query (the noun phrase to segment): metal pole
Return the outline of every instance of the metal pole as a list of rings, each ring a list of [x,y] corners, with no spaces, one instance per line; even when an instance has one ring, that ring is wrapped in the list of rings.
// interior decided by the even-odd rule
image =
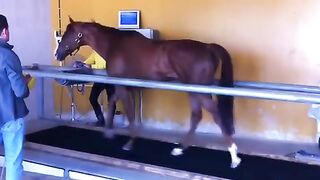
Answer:
[[[260,82],[252,82],[242,81],[238,81],[234,83],[234,86],[239,87],[252,88],[265,89],[276,90],[291,91],[298,92],[315,93],[320,94],[320,87],[316,86],[299,85],[291,84],[276,83]]]
[[[49,72],[37,70],[25,70],[25,72],[35,76],[54,78],[64,79],[69,80],[76,80],[90,82],[95,82],[128,86],[162,89],[190,92],[205,93],[234,96],[253,98],[275,100],[296,102],[303,103],[313,103],[320,104],[320,95],[316,94],[309,93],[293,92],[274,90],[256,89],[249,88],[231,87],[209,86],[188,84],[165,82],[161,82],[145,80],[133,79],[111,77],[107,76],[95,75],[91,75],[71,73],[55,72]]]
[[[69,95],[71,98],[71,121],[75,121],[75,113],[76,109],[75,104],[74,93],[73,91],[74,87],[75,86],[71,85],[69,86],[68,87]]]
[[[44,91],[44,78],[39,76],[39,77],[36,78],[37,83],[36,84],[36,89],[37,97],[38,97],[36,102],[37,110],[37,119],[40,119],[44,117],[44,96],[45,98]]]
[[[234,84],[235,87],[248,88],[264,89],[275,90],[289,91],[296,92],[315,93],[320,94],[320,86],[302,85],[292,84],[278,83],[264,82],[244,81],[235,81]],[[75,68],[69,67],[61,67],[46,65],[39,65],[39,69],[43,70],[44,71],[52,71],[59,72],[65,70],[71,70]],[[103,72],[98,71],[94,70],[96,71],[93,71],[93,75],[107,75],[106,71],[101,71]],[[28,70],[29,69],[25,67],[24,69]]]

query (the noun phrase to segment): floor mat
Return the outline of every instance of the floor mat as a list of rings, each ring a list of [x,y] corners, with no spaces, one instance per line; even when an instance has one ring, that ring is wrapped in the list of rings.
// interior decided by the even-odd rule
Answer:
[[[242,161],[241,165],[235,169],[230,169],[230,157],[229,152],[192,147],[185,151],[184,155],[176,157],[170,155],[171,150],[177,145],[163,142],[144,139],[141,138],[137,139],[133,151],[128,152],[121,149],[128,139],[128,136],[116,136],[112,140],[104,138],[103,133],[85,129],[63,126],[57,127],[27,135],[26,140],[30,142],[89,153],[94,154],[123,159],[165,167],[183,170],[203,174],[232,179],[256,180],[260,179],[277,180],[284,180],[303,179],[307,180],[320,179],[320,166],[316,166],[290,162],[240,154]]]

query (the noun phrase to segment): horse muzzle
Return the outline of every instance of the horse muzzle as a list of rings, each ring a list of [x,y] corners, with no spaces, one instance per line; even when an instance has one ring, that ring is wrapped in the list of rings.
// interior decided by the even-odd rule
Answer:
[[[65,56],[68,56],[63,53],[55,53],[56,60],[61,61],[62,61],[67,57]]]

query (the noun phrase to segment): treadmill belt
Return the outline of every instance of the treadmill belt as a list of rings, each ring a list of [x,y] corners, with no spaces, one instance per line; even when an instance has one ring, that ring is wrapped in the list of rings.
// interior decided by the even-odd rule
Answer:
[[[195,147],[191,147],[181,156],[175,157],[170,154],[172,149],[178,145],[169,143],[139,138],[135,141],[134,150],[129,152],[122,150],[122,146],[126,143],[129,138],[127,136],[117,135],[112,139],[106,139],[102,133],[97,131],[65,126],[59,126],[53,128],[37,132],[26,136],[26,140],[31,142],[71,150],[121,159],[149,164],[192,172],[231,179],[258,180],[264,179],[271,180],[292,180],[296,179],[305,180],[320,180],[320,166],[310,165],[298,163],[253,156],[242,154],[238,154],[242,161],[239,167],[235,169],[230,169],[230,164],[231,160],[228,152]]]

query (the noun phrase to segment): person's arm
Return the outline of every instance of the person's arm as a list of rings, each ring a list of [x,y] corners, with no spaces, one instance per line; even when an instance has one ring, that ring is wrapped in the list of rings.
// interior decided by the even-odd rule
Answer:
[[[5,61],[6,63],[6,67],[5,65],[6,72],[8,76],[12,88],[16,96],[21,98],[25,98],[29,96],[29,90],[27,85],[26,78],[23,76],[22,71],[21,63],[18,57],[18,56],[13,53],[9,53],[7,58],[9,58]]]

